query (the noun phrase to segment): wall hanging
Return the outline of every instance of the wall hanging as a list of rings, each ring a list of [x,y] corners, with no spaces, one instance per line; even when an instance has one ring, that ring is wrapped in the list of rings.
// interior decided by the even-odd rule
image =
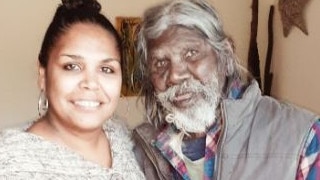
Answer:
[[[122,53],[123,61],[125,63],[122,64],[123,68],[123,78],[121,94],[125,96],[133,96],[138,94],[140,90],[141,86],[141,83],[138,70],[138,64],[136,56],[135,43],[136,39],[135,39],[137,31],[139,28],[141,22],[141,18],[139,17],[116,17],[116,26],[119,33],[122,39],[123,47],[123,55]]]
[[[279,5],[278,3],[282,23],[283,25],[283,33],[286,38],[289,34],[293,26],[295,26],[299,28],[304,34],[308,35],[308,31],[306,25],[306,23],[303,17],[303,12],[307,3],[310,1],[308,0],[279,0]]]

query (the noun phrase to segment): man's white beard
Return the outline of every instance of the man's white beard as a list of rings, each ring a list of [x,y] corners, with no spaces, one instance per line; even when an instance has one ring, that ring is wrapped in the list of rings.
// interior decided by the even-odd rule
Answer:
[[[179,85],[172,86],[166,91],[158,94],[157,96],[162,105],[165,109],[169,111],[165,118],[168,123],[173,123],[176,127],[178,129],[186,133],[197,133],[206,132],[207,128],[212,125],[215,121],[216,117],[216,109],[218,105],[220,96],[218,81],[217,77],[214,75],[212,79],[205,85],[201,84],[198,80],[191,79]],[[193,92],[196,94],[200,94],[200,98],[195,100],[197,101],[194,104],[187,108],[182,109],[177,107],[173,105],[172,101],[175,96],[176,92]]]

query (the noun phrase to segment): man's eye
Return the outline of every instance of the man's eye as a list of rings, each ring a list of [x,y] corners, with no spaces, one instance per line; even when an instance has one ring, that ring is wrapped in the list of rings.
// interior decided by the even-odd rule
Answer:
[[[188,50],[186,54],[185,53],[185,58],[189,58],[195,56],[197,55],[195,54],[199,53],[195,50]]]
[[[64,69],[67,70],[71,71],[72,70],[76,70],[77,71],[81,69],[79,65],[73,64],[68,64],[64,66]]]
[[[103,73],[109,74],[114,72],[113,69],[112,69],[109,67],[102,67],[101,70]]]
[[[158,60],[155,65],[157,66],[155,67],[161,68],[159,67],[163,67],[168,63],[164,60]]]

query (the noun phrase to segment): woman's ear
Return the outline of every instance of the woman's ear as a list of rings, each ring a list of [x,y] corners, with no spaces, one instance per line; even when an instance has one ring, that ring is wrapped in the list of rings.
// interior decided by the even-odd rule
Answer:
[[[45,91],[46,77],[46,69],[39,64],[38,65],[38,85],[40,89]]]

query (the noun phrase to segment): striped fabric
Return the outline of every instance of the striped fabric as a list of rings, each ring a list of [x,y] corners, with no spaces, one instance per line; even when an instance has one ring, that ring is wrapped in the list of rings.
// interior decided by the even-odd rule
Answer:
[[[188,180],[190,179],[187,170],[186,166],[182,158],[182,155],[180,155],[176,152],[170,147],[171,138],[176,134],[173,129],[169,126],[168,128],[158,135],[156,142],[155,140],[155,145],[161,152],[164,156],[170,163],[175,170],[179,175],[175,174],[176,179],[181,179]],[[204,168],[204,178],[202,179],[208,180],[212,179],[214,174],[215,158],[215,154],[217,146],[218,139],[220,132],[221,126],[216,123],[212,126],[212,127],[207,134],[206,139],[205,157]]]
[[[319,153],[320,149],[320,118],[312,127],[309,134],[304,148],[301,155],[297,176],[296,180],[320,180],[320,157]]]

